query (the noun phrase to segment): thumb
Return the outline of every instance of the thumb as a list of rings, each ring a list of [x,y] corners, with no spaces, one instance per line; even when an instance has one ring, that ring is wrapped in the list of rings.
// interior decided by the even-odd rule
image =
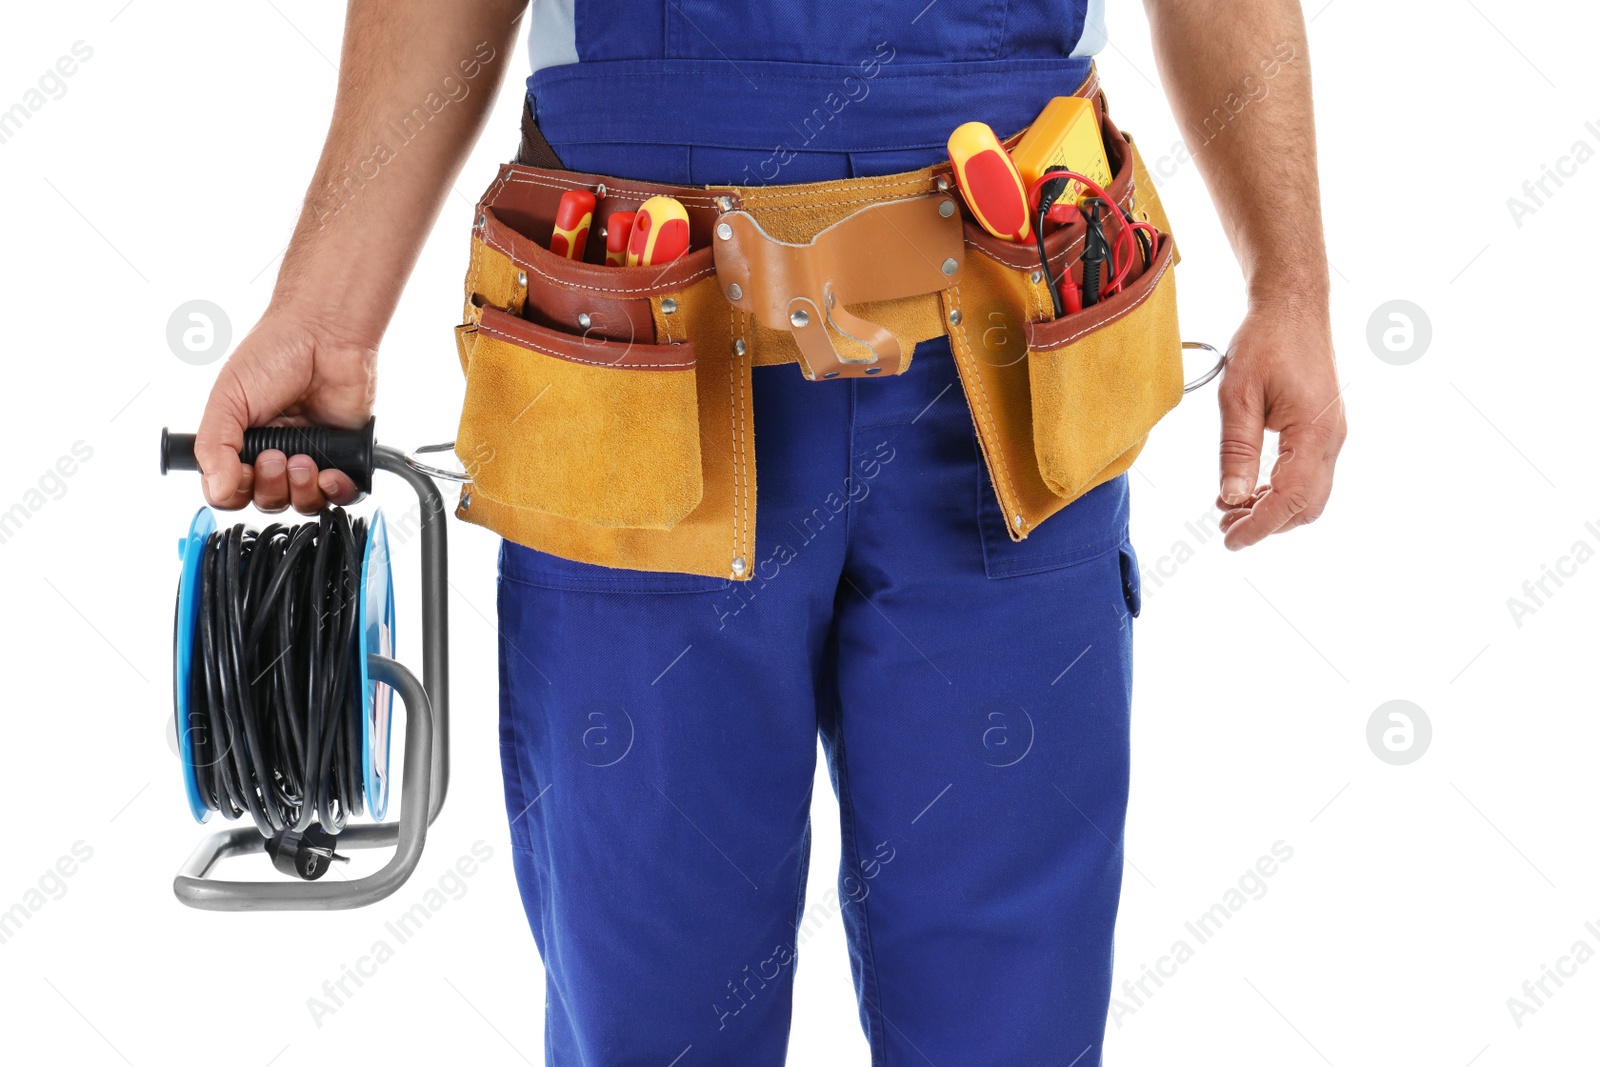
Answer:
[[[1265,427],[1265,400],[1261,389],[1246,378],[1226,375],[1219,391],[1221,418],[1220,466],[1221,470],[1220,496],[1226,505],[1243,504],[1258,486],[1261,453]]]
[[[244,472],[239,454],[243,444],[243,433],[248,424],[249,412],[242,388],[236,376],[226,368],[214,384],[196,435],[195,448],[196,460],[202,472],[205,496],[214,507],[229,507],[241,486]]]

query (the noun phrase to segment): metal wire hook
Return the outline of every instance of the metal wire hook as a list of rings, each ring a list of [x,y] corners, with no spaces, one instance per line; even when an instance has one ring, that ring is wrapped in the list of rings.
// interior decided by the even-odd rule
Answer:
[[[1181,343],[1184,350],[1196,349],[1208,351],[1217,357],[1215,364],[1198,378],[1184,384],[1182,393],[1187,394],[1196,390],[1209,383],[1219,375],[1225,366],[1227,359],[1226,355],[1207,343],[1185,341]]]
[[[415,459],[417,455],[455,451],[455,441],[420,446],[405,454],[405,463],[414,470],[427,476],[447,481],[461,483],[469,483],[473,479],[464,471],[456,471],[435,467]]]

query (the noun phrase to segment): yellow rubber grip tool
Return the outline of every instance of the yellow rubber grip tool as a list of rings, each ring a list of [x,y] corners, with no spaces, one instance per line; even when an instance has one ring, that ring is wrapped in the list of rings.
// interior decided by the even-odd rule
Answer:
[[[948,150],[955,178],[969,208],[985,230],[996,237],[1010,241],[1023,241],[1032,236],[1026,192],[1018,170],[990,127],[982,122],[968,122],[957,128],[948,139]]]
[[[689,219],[686,209],[679,201],[671,197],[658,195],[648,198],[638,209],[630,234],[627,257],[627,266],[660,265],[672,262],[687,252],[690,239]]]

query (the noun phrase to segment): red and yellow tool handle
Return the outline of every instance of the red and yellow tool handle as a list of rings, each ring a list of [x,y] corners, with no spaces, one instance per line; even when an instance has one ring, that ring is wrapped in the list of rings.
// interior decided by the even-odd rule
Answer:
[[[558,205],[550,246],[550,252],[568,259],[582,260],[596,205],[596,195],[586,190],[570,190],[563,194]]]
[[[688,251],[690,235],[688,214],[683,205],[674,198],[666,196],[652,196],[641,205],[633,221],[627,249],[627,265],[632,266],[665,264],[674,261]]]
[[[606,223],[606,264],[610,266],[626,265],[628,248],[636,213],[631,211],[618,211],[609,216]]]
[[[1018,169],[990,127],[980,122],[968,122],[958,127],[951,135],[947,145],[955,179],[972,213],[985,230],[996,237],[1011,241],[1026,241],[1031,235],[1028,199]]]

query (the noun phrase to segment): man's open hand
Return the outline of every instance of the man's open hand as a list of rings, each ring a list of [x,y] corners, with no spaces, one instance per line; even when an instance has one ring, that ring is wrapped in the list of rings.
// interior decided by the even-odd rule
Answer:
[[[1229,347],[1228,364],[1218,393],[1221,410],[1221,487],[1218,499],[1226,547],[1236,550],[1256,543],[1270,535],[1312,522],[1322,514],[1331,493],[1335,462],[1347,434],[1326,314],[1253,310],[1245,319]],[[1258,486],[1264,430],[1279,433],[1278,456],[1267,482]]]

